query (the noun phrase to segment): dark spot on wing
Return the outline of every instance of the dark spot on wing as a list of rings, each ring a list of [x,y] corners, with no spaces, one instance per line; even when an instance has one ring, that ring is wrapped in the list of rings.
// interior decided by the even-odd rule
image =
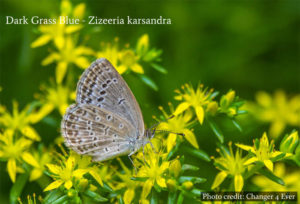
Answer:
[[[123,101],[124,103],[125,99],[123,99],[125,98],[121,99],[118,101],[118,105],[122,104]]]

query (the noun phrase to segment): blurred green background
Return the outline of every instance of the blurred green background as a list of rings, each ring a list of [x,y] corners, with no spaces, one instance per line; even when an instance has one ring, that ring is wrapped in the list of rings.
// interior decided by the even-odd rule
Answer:
[[[131,75],[125,76],[126,80],[134,93],[142,109],[145,121],[148,126],[155,122],[151,117],[160,113],[157,107],[161,105],[167,108],[167,103],[173,100],[175,90],[185,83],[190,82],[195,86],[200,82],[223,93],[233,88],[241,98],[252,101],[257,90],[264,90],[271,92],[277,89],[283,89],[289,94],[300,93],[300,45],[300,3],[296,0],[274,1],[169,1],[102,1],[86,0],[87,10],[86,16],[90,15],[106,18],[126,17],[139,18],[155,18],[161,16],[172,19],[172,25],[86,25],[83,32],[90,33],[89,38],[85,41],[87,45],[95,50],[100,49],[100,41],[111,41],[118,36],[121,44],[129,43],[135,46],[136,41],[143,33],[148,33],[150,38],[150,45],[163,50],[161,64],[168,70],[168,74],[164,75],[157,72],[153,69],[145,69],[147,74],[159,85],[159,91],[154,91]],[[33,94],[39,92],[40,83],[48,82],[49,76],[54,76],[55,63],[45,67],[41,67],[41,62],[48,54],[48,46],[32,49],[29,44],[38,37],[37,25],[5,25],[5,16],[26,17],[34,16],[47,17],[55,16],[59,14],[60,1],[56,0],[27,1],[15,0],[0,0],[0,85],[3,89],[0,93],[0,103],[11,109],[13,98],[20,102],[20,108],[33,101]],[[250,144],[253,137],[260,137],[265,128],[255,128],[251,127],[242,134],[233,129],[224,130],[226,142],[238,140]],[[211,130],[203,128],[196,133],[201,148],[211,155],[215,155],[215,143],[216,139]],[[208,182],[200,186],[204,189],[209,188],[217,171],[213,165],[193,158],[187,158],[190,163],[203,163],[203,168],[197,172],[198,176],[208,177]],[[11,182],[8,177],[4,163],[0,163],[0,201],[7,202]],[[36,128],[42,138],[50,141],[59,135],[58,130],[39,123]],[[30,194],[38,189],[37,184],[27,186],[26,192]],[[74,5],[81,2],[73,0]]]

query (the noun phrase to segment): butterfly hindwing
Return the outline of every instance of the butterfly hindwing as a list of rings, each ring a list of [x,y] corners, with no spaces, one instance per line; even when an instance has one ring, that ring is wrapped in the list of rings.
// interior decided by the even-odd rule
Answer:
[[[103,109],[111,112],[115,114],[119,115],[131,123],[137,130],[137,134],[142,135],[144,134],[144,124],[142,114],[139,106],[134,96],[124,80],[110,63],[110,62],[103,58],[102,58],[95,61],[89,68],[85,70],[80,79],[77,86],[77,95],[76,102],[79,104],[91,104]]]
[[[125,119],[102,108],[100,108],[94,105],[86,104],[73,104],[68,109],[62,121],[61,127],[62,129],[62,134],[65,140],[66,145],[80,154],[92,155],[94,160],[101,161],[115,157],[115,156],[127,154],[130,152],[129,140],[132,135],[135,135],[135,128]]]

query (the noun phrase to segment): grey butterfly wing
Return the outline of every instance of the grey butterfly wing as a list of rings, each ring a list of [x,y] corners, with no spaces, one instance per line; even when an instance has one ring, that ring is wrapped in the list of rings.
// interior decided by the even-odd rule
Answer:
[[[68,147],[80,154],[88,155],[92,156],[94,161],[102,161],[113,158],[117,156],[128,154],[132,151],[128,138],[128,137],[136,132],[135,128],[126,120],[121,117],[106,110],[93,105],[85,104],[72,104],[67,110],[62,121],[61,128],[65,143]]]
[[[139,106],[133,94],[128,86],[124,80],[112,65],[109,61],[104,58],[100,58],[91,64],[91,66],[85,70],[80,79],[77,86],[77,95],[76,102],[80,104],[91,104],[104,109],[120,116],[129,121],[132,125],[137,130],[135,136],[137,135],[142,136],[144,133],[144,123],[141,111]]]

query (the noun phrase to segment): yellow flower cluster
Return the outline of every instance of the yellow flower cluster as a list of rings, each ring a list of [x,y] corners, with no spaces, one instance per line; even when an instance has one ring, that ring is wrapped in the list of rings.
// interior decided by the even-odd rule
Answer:
[[[256,172],[259,172],[266,177],[270,179],[270,175],[273,175],[273,170],[274,162],[280,161],[284,159],[289,159],[293,155],[290,153],[286,153],[274,150],[274,141],[269,142],[269,140],[266,133],[264,133],[260,140],[256,139],[254,141],[254,145],[250,146],[241,144],[235,144],[239,148],[234,155],[230,141],[229,146],[229,150],[223,146],[216,150],[220,153],[221,157],[217,158],[212,157],[214,158],[216,168],[220,170],[220,171],[216,176],[211,188],[214,189],[220,186],[227,177],[233,178],[234,184],[234,190],[239,192],[242,191],[244,184],[244,179],[246,179]],[[271,179],[276,182],[282,184],[282,180],[274,175]],[[293,138],[298,137],[297,132],[293,132],[286,138]],[[242,154],[240,150],[244,150],[248,152],[248,156],[242,158]],[[266,167],[268,171],[261,168]],[[282,143],[287,142],[284,139]]]
[[[51,163],[46,164],[46,165],[55,181],[48,185],[44,190],[45,191],[52,190],[61,186],[62,184],[68,191],[72,186],[77,185],[81,188],[84,186],[87,187],[86,185],[88,181],[82,176],[88,173],[102,186],[103,186],[102,180],[98,171],[98,168],[91,163],[91,157],[84,157],[80,156],[75,153],[71,152],[70,156],[64,155],[59,155],[60,159],[60,165],[51,164]]]
[[[56,189],[65,191],[67,197],[60,198],[74,202],[78,202],[83,194],[97,202],[108,200],[101,196],[101,190],[99,190],[99,186],[107,191],[118,188],[122,185],[118,185],[112,180],[112,173],[109,168],[118,168],[108,165],[99,167],[97,164],[93,163],[89,157],[82,157],[72,152],[68,153],[61,147],[61,140],[52,143],[49,148],[45,148],[43,144],[43,137],[36,131],[34,126],[42,121],[47,124],[57,127],[58,122],[53,116],[52,111],[56,110],[62,115],[65,113],[66,109],[75,99],[75,92],[74,88],[79,76],[72,69],[73,66],[83,69],[89,67],[91,61],[97,58],[104,57],[108,58],[121,74],[133,72],[139,74],[141,80],[151,87],[156,88],[155,83],[145,75],[146,70],[145,66],[151,67],[162,73],[166,73],[166,69],[155,63],[160,60],[161,51],[150,47],[148,34],[142,35],[137,41],[136,46],[132,48],[127,44],[120,48],[117,37],[112,44],[105,42],[100,43],[100,48],[93,49],[79,41],[81,32],[85,27],[82,25],[69,25],[57,20],[58,24],[46,25],[40,25],[38,28],[40,35],[37,39],[32,42],[31,47],[36,48],[47,45],[50,53],[42,62],[42,66],[46,66],[55,62],[56,67],[55,76],[55,81],[50,80],[50,84],[46,84],[41,85],[41,92],[34,95],[36,101],[29,104],[20,112],[17,101],[13,101],[12,114],[2,105],[0,105],[0,127],[5,129],[0,129],[0,160],[7,162],[7,170],[10,178],[14,183],[19,178],[22,182],[26,183],[26,177],[17,177],[17,173],[21,173],[25,175],[29,174],[29,181],[36,181],[42,185],[45,192],[48,191],[54,192]],[[80,19],[84,18],[86,7],[85,3],[80,3],[73,6],[70,0],[61,0],[60,11],[59,16],[64,16],[75,17]],[[130,203],[133,199],[132,192],[128,191],[124,194],[124,199],[126,203]],[[62,150],[63,154],[59,154],[52,145],[54,143],[58,143]],[[19,197],[14,197],[12,202],[16,202]],[[51,200],[51,194],[44,199]],[[49,176],[53,178],[53,182],[49,182]],[[123,186],[127,186],[127,182],[123,181]],[[123,175],[118,173],[119,179]],[[124,170],[126,165],[121,165]],[[138,183],[135,180],[130,183]],[[126,177],[128,182],[130,177]],[[155,178],[152,182],[154,186]],[[97,182],[98,187],[93,181]],[[39,144],[34,142],[42,142]],[[48,181],[46,185],[44,181]]]
[[[273,96],[265,92],[261,91],[256,94],[256,102],[248,102],[245,108],[258,120],[264,123],[270,124],[269,132],[271,137],[276,138],[280,136],[287,126],[296,127],[300,128],[300,94],[289,97],[281,90],[277,90]]]
[[[229,152],[224,146],[222,149],[218,149],[216,150],[220,153],[221,157],[217,158],[214,159],[216,167],[222,172],[218,173],[211,188],[214,189],[218,187],[224,180],[227,176],[232,176],[234,180],[234,187],[235,191],[240,192],[242,189],[244,185],[244,180],[242,175],[245,171],[247,166],[245,163],[246,158],[242,156],[241,151],[237,150],[235,154],[233,152],[232,148],[232,144],[230,141],[229,146]]]
[[[182,91],[178,90],[175,90],[176,95],[174,99],[182,102],[175,108],[169,102],[170,110],[171,114],[167,114],[162,107],[158,107],[163,113],[165,119],[166,119],[173,115],[175,117],[172,117],[166,121],[161,123],[158,127],[158,129],[170,131],[167,141],[168,152],[175,145],[177,136],[178,134],[173,133],[182,133],[189,143],[194,147],[198,149],[199,147],[197,140],[193,132],[193,131],[189,128],[196,124],[194,122],[198,120],[201,126],[206,118],[212,129],[222,143],[224,139],[222,134],[217,126],[213,121],[213,116],[224,114],[233,120],[234,124],[238,125],[234,119],[234,117],[242,113],[239,109],[243,103],[235,95],[235,91],[231,90],[226,93],[227,94],[221,96],[220,101],[215,100],[218,93],[211,89],[205,88],[203,84],[199,84],[195,91],[192,85],[186,84],[181,87]],[[195,113],[196,117],[195,119],[193,113]]]
[[[16,181],[16,176],[17,172],[21,173],[25,172],[22,164],[24,161],[35,168],[39,168],[40,166],[39,162],[35,159],[30,150],[31,145],[35,141],[40,141],[40,136],[32,126],[34,124],[40,121],[43,117],[43,113],[28,105],[20,113],[18,107],[18,103],[14,101],[12,114],[6,111],[5,107],[0,105],[0,125],[4,127],[5,129],[3,133],[0,133],[0,157],[7,161],[7,169],[11,180],[14,182]],[[38,175],[34,175],[32,174],[30,178],[33,180],[39,177]]]
[[[24,184],[12,193],[11,203],[22,202],[19,197],[22,190],[27,181],[37,182],[43,190],[43,198],[38,199],[44,203],[51,203],[58,199],[61,203],[97,203],[101,202],[122,203],[126,204],[139,202],[144,204],[153,203],[159,203],[157,197],[167,194],[168,203],[182,203],[184,198],[188,197],[197,200],[200,196],[199,184],[205,182],[205,178],[187,175],[186,171],[198,171],[200,167],[185,163],[185,157],[194,156],[205,161],[210,161],[209,155],[200,149],[198,129],[203,130],[205,125],[212,130],[217,137],[217,141],[219,157],[212,157],[214,164],[219,171],[212,184],[211,189],[216,190],[231,190],[240,191],[245,190],[247,179],[251,177],[254,184],[265,190],[275,190],[281,184],[280,190],[290,190],[299,189],[296,182],[299,177],[299,170],[289,176],[285,171],[285,166],[279,163],[273,167],[275,162],[288,160],[300,166],[300,151],[298,131],[294,130],[283,138],[280,144],[280,151],[275,150],[274,141],[269,141],[266,133],[259,139],[255,139],[253,146],[236,143],[237,149],[234,153],[231,141],[228,148],[224,146],[224,135],[215,121],[216,117],[225,118],[241,131],[242,130],[235,118],[245,112],[240,109],[243,103],[236,95],[233,89],[218,97],[219,93],[200,84],[195,88],[190,84],[184,84],[180,90],[175,90],[175,100],[179,102],[177,106],[173,105],[177,102],[168,103],[168,111],[159,105],[160,117],[153,117],[160,122],[151,130],[158,135],[133,156],[133,165],[128,165],[123,158],[119,158],[101,163],[93,163],[90,156],[81,156],[70,150],[64,149],[58,128],[59,123],[68,106],[75,100],[75,89],[79,74],[73,67],[84,69],[88,67],[94,58],[105,57],[114,65],[120,74],[132,74],[154,89],[158,88],[154,82],[148,77],[146,67],[150,67],[162,73],[167,73],[165,69],[156,63],[160,61],[162,51],[150,47],[150,42],[148,34],[144,34],[136,40],[136,46],[130,47],[128,43],[120,47],[120,39],[116,38],[109,42],[101,42],[99,47],[93,48],[80,39],[86,39],[82,31],[86,28],[82,25],[67,25],[59,22],[58,24],[39,26],[40,36],[32,42],[31,47],[37,48],[45,45],[49,46],[49,55],[41,62],[42,66],[56,64],[55,80],[50,79],[50,83],[41,85],[39,93],[34,95],[35,101],[27,105],[20,112],[17,101],[12,102],[12,111],[0,104],[0,160],[5,162],[9,177],[15,185]],[[280,90],[272,98],[268,93],[260,92],[257,96],[257,103],[247,103],[247,110],[259,120],[271,124],[270,133],[272,137],[280,136],[286,126],[300,127],[300,96],[288,97]],[[70,0],[62,0],[60,7],[60,16],[84,18],[86,6],[83,2],[73,6]],[[46,138],[38,133],[39,129],[38,125],[42,122],[51,126],[58,133],[52,138]],[[223,187],[226,179],[232,179],[232,184],[229,188]],[[35,193],[32,200],[29,195],[27,203],[36,203]],[[273,184],[266,182],[266,178],[271,179]],[[256,172],[261,175],[252,177]],[[18,188],[14,186],[12,190]],[[285,182],[286,186],[282,187]]]

